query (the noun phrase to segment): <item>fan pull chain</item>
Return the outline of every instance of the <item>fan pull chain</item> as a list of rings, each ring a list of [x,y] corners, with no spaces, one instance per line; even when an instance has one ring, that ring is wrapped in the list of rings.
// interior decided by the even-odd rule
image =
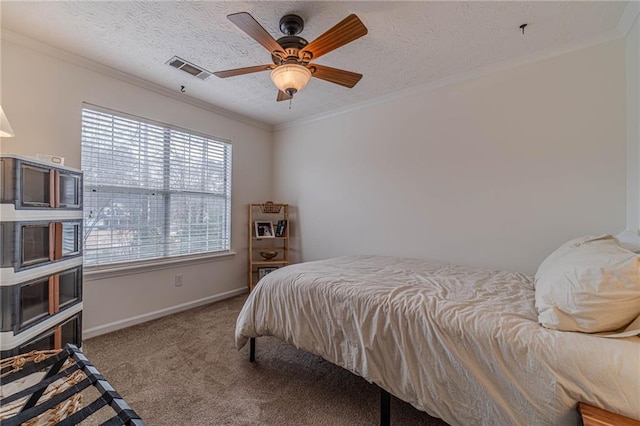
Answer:
[[[289,110],[291,110],[292,100],[293,100],[293,96],[289,98]]]

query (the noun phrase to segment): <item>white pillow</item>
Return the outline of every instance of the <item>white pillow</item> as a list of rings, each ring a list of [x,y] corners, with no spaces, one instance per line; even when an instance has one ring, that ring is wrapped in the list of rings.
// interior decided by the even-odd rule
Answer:
[[[535,304],[539,314],[538,321],[545,327],[565,331],[575,331],[592,333],[617,330],[629,324],[640,315],[640,256],[619,246],[618,241],[610,235],[594,237],[585,237],[569,241],[549,255],[540,265],[535,276]]]
[[[616,238],[620,244],[620,246],[636,253],[640,253],[640,235],[630,230],[626,230],[616,235]]]

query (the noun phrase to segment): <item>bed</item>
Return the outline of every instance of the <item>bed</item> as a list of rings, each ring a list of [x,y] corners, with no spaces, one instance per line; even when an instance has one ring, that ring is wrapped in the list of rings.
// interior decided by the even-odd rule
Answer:
[[[583,333],[556,331],[540,326],[535,305],[533,278],[519,273],[471,268],[423,260],[380,256],[347,256],[298,264],[279,269],[265,276],[250,294],[237,320],[236,345],[240,350],[250,339],[262,336],[275,336],[305,351],[311,352],[360,376],[400,399],[452,425],[579,425],[576,403],[582,401],[640,420],[640,336],[610,339]]]

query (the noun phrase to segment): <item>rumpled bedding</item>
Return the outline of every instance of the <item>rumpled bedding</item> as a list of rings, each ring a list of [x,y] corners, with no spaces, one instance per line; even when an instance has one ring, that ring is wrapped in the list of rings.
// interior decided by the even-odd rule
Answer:
[[[242,348],[250,337],[275,336],[357,374],[417,408],[454,425],[579,425],[576,403],[582,401],[640,420],[640,337],[609,339],[586,334],[545,329],[537,323],[532,277],[506,271],[486,270],[415,259],[380,256],[347,256],[338,258],[298,264],[279,269],[265,276],[249,296],[237,320],[235,337],[237,348]]]

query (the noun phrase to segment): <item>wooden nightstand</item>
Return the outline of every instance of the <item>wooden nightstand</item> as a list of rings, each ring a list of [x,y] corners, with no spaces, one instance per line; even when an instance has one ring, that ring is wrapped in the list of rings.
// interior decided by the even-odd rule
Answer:
[[[604,410],[582,402],[578,402],[578,409],[584,426],[640,426],[640,421]]]

